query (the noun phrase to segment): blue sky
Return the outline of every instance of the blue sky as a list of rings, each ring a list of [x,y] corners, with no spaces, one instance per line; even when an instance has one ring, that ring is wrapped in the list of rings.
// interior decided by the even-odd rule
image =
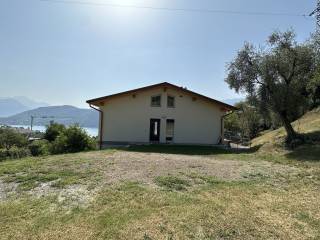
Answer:
[[[23,95],[33,99],[47,102],[53,105],[68,104],[86,108],[85,100],[155,83],[166,81],[176,84],[220,100],[239,97],[224,83],[226,63],[232,60],[245,41],[262,45],[273,30],[285,30],[291,27],[297,32],[299,42],[307,39],[316,26],[313,19],[300,17],[236,15],[165,11],[72,4],[55,3],[36,0],[0,0],[0,97],[6,97]],[[313,0],[114,0],[82,0],[88,2],[176,8],[192,8],[262,12],[280,12],[306,14],[312,11],[317,3]]]

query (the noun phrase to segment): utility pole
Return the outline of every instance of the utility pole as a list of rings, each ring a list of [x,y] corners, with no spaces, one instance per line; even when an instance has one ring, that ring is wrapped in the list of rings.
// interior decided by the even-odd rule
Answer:
[[[315,16],[316,17],[317,29],[317,33],[320,33],[320,0],[317,0],[317,6],[315,10],[309,14],[310,18],[311,16]]]
[[[34,117],[34,116],[31,116],[31,124],[30,129],[32,134],[33,127]]]
[[[39,116],[41,117],[35,116],[31,116],[31,120],[30,127],[31,133],[32,133],[34,121],[35,118],[50,119],[54,119],[57,117],[53,116]]]

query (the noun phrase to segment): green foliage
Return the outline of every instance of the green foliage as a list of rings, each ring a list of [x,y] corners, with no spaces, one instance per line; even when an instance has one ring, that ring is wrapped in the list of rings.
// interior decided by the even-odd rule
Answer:
[[[50,148],[50,152],[54,154],[67,153],[71,153],[95,149],[95,143],[93,139],[80,127],[76,125],[75,126],[71,126],[61,131],[54,141],[51,144]]]
[[[307,43],[313,50],[314,51],[316,64],[319,65],[320,63],[320,35],[317,31],[316,33],[313,33]]]
[[[238,108],[241,109],[241,113],[239,115],[240,121],[240,125],[242,128],[243,135],[252,138],[256,137],[260,129],[261,117],[257,110],[254,106],[252,106],[247,103],[242,102],[237,105]]]
[[[315,108],[318,106],[320,106],[320,68],[319,66],[315,74],[312,79],[308,82],[307,87],[307,91],[310,97],[311,103],[311,108]]]
[[[52,122],[47,128],[45,132],[44,138],[50,142],[51,142],[55,141],[58,136],[66,129],[64,125]]]
[[[88,135],[83,129],[78,126],[71,126],[67,128],[63,125],[54,123],[51,123],[48,127],[45,133],[45,140],[38,140],[34,141],[28,145],[27,137],[10,128],[4,127],[0,127],[0,159],[15,158],[19,158],[29,156],[38,156],[50,154],[70,153],[96,149],[95,148],[95,140]]]
[[[0,149],[0,160],[2,160],[6,159],[8,155],[7,154],[7,150],[3,149]]]
[[[8,127],[0,127],[0,148],[5,148],[6,150],[10,150],[13,146],[20,147],[25,147],[27,144],[27,138],[22,134]]]
[[[9,127],[0,127],[0,160],[9,159],[23,158],[24,157],[30,156],[30,152],[26,147],[28,143],[26,136]]]
[[[261,50],[248,43],[239,51],[237,57],[228,65],[228,74],[226,81],[233,90],[246,93],[250,99],[254,99],[260,105],[264,105],[264,110],[269,109],[278,115],[286,129],[288,142],[298,137],[290,123],[291,121],[303,114],[303,109],[306,109],[308,105],[308,95],[305,94],[307,85],[314,73],[315,65],[314,53],[311,47],[305,44],[298,44],[295,40],[295,35],[293,31],[275,32],[268,38],[268,45]]]
[[[262,122],[262,117],[259,113],[257,109],[246,102],[241,102],[235,105],[241,111],[235,112],[226,117],[225,122],[225,129],[234,133],[241,133],[242,136],[244,136],[252,138],[256,137],[259,132],[261,128]]]
[[[225,116],[224,122],[224,126],[225,130],[229,131],[233,133],[237,133],[241,132],[240,122],[239,115],[236,113],[234,112],[226,117]]]
[[[32,156],[36,156],[47,155],[49,152],[49,144],[47,140],[35,140],[37,141],[33,141],[28,147]]]
[[[24,148],[19,148],[15,146],[14,146],[9,149],[10,150],[4,149],[0,149],[0,160],[11,159],[15,159],[22,158],[30,156],[30,151],[28,149]]]

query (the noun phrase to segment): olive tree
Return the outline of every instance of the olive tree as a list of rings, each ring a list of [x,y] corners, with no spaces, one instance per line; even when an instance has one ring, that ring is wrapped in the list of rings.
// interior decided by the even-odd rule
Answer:
[[[312,79],[308,82],[307,89],[307,91],[310,97],[310,104],[311,109],[320,106],[320,67],[318,67],[318,68]]]
[[[287,141],[290,142],[299,137],[291,125],[292,116],[295,116],[298,111],[306,105],[308,96],[304,93],[308,82],[311,78],[315,67],[314,55],[312,50],[307,44],[298,44],[295,40],[295,35],[293,31],[275,32],[269,37],[265,46],[258,48],[249,43],[245,43],[244,47],[240,50],[234,60],[228,64],[227,71],[228,75],[225,81],[229,84],[229,87],[237,92],[243,92],[247,94],[248,98],[254,99],[260,104],[265,105],[267,109],[277,114],[281,120],[287,134]]]
[[[311,35],[311,37],[308,41],[309,46],[313,49],[315,56],[315,63],[316,61],[317,68],[313,76],[309,82],[308,81],[307,89],[306,89],[310,99],[310,109],[320,106],[320,35],[318,31]]]

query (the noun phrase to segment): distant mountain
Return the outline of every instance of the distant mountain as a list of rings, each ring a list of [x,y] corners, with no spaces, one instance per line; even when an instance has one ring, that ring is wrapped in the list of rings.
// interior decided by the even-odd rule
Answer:
[[[0,117],[5,117],[9,116],[19,113],[30,109],[28,107],[22,104],[18,101],[14,99],[10,98],[3,98],[1,99],[0,100]]]
[[[233,105],[240,102],[245,100],[245,98],[235,98],[231,99],[226,99],[222,101],[226,103],[232,105]]]
[[[40,102],[36,101],[24,96],[15,96],[17,97],[13,97],[13,99],[17,100],[17,101],[26,106],[30,109],[33,109],[41,107],[45,107],[49,106],[49,104],[44,102]]]
[[[10,116],[29,110],[40,107],[47,106],[48,106],[48,104],[34,101],[26,97],[20,97],[4,98],[0,98],[0,117],[6,117]]]
[[[78,124],[83,127],[98,127],[98,120],[99,116],[97,111],[90,109],[82,109],[71,106],[51,106],[47,107],[42,107],[31,110],[25,111],[21,113],[8,117],[4,118],[0,118],[0,124],[13,125],[30,125],[31,120],[31,116],[34,116],[34,125],[44,126],[49,124],[52,119],[55,122],[61,123],[67,125]]]

